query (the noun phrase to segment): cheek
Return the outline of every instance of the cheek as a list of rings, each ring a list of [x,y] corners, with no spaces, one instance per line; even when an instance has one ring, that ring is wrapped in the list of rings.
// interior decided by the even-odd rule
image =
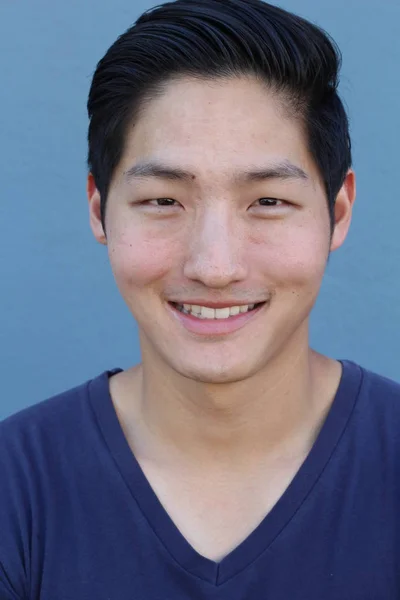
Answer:
[[[121,289],[134,287],[141,288],[162,279],[173,267],[179,254],[178,243],[172,242],[170,238],[168,240],[145,234],[140,229],[119,231],[117,236],[115,231],[110,237],[108,245],[109,257],[112,270],[117,283]]]
[[[319,286],[325,271],[329,248],[329,232],[325,231],[325,227],[318,226],[298,226],[290,228],[284,227],[278,228],[270,235],[262,240],[258,237],[257,243],[253,245],[253,262],[257,262],[264,271],[266,279],[271,279],[271,283],[275,284],[280,288],[298,288]]]

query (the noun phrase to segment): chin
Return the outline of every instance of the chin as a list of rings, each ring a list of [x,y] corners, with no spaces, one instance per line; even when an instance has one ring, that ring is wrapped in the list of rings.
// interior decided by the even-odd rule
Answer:
[[[233,383],[242,381],[248,378],[256,372],[257,368],[251,369],[249,365],[245,365],[242,363],[239,365],[213,365],[212,367],[209,365],[180,365],[175,367],[175,369],[180,375],[197,382],[207,384],[222,384]]]

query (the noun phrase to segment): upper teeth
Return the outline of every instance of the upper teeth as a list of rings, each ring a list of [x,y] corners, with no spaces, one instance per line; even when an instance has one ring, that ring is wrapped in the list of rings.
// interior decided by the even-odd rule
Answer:
[[[253,304],[220,308],[216,309],[204,306],[185,304],[177,304],[178,308],[182,311],[188,314],[191,314],[199,318],[206,319],[225,319],[240,313],[244,313],[248,311],[253,309],[255,305]]]

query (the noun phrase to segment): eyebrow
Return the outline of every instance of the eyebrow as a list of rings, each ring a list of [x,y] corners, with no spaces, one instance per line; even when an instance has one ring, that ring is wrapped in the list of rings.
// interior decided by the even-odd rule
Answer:
[[[299,179],[305,181],[310,181],[309,175],[301,168],[288,160],[283,161],[266,166],[252,169],[247,169],[238,173],[235,173],[233,179],[235,184],[255,182],[272,179]],[[195,174],[183,169],[170,166],[166,164],[152,160],[150,161],[141,161],[134,165],[124,172],[124,174],[127,180],[147,178],[156,178],[173,181],[180,181],[187,182],[192,181],[197,178]]]

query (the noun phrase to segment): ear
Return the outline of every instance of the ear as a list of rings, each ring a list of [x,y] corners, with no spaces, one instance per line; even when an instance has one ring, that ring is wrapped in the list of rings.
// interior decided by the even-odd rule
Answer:
[[[349,229],[351,221],[353,207],[356,195],[356,181],[354,171],[350,169],[346,176],[343,184],[336,198],[334,212],[334,230],[332,236],[330,248],[331,252],[340,247],[346,239]]]
[[[102,225],[100,208],[101,202],[100,194],[96,186],[93,175],[90,172],[87,179],[87,194],[89,206],[90,225],[95,238],[100,243],[106,245],[107,243],[106,235]]]

